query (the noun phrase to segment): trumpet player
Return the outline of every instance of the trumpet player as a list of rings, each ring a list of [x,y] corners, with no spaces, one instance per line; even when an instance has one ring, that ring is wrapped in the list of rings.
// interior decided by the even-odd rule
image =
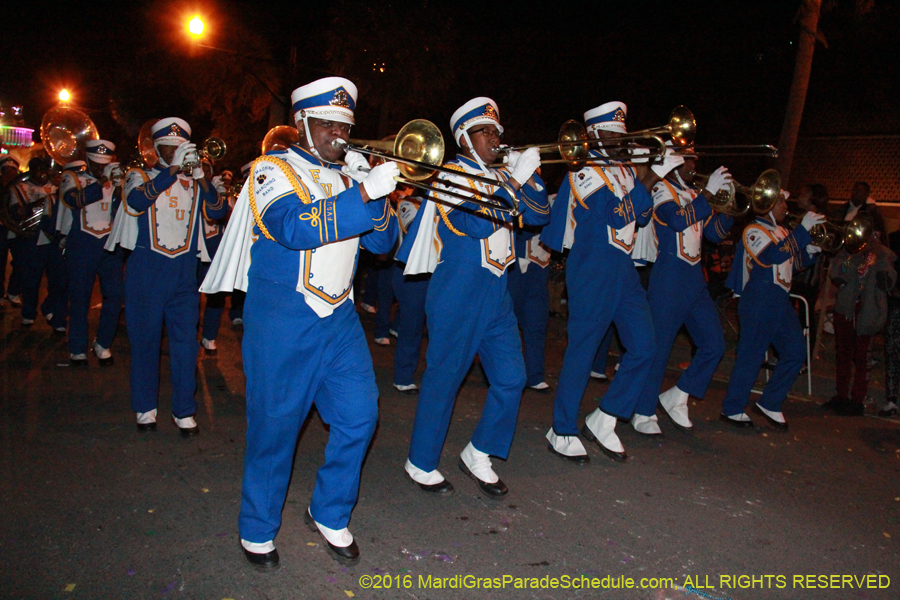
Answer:
[[[551,220],[542,237],[549,247],[558,251],[572,248],[565,267],[569,297],[568,341],[554,404],[553,424],[547,435],[550,451],[577,464],[588,463],[589,457],[578,435],[577,423],[580,405],[589,380],[595,355],[611,323],[615,324],[626,350],[616,376],[597,409],[586,418],[582,433],[589,441],[595,441],[603,452],[618,462],[626,460],[625,450],[615,431],[617,418],[631,419],[654,357],[655,345],[650,309],[631,255],[635,240],[635,228],[647,224],[652,216],[653,204],[650,191],[661,178],[684,160],[668,152],[660,164],[610,162],[602,151],[591,150],[592,164],[570,174],[559,190]],[[589,136],[594,139],[612,140],[626,133],[626,106],[620,102],[608,102],[584,113]]]
[[[503,498],[509,491],[492,467],[491,455],[506,460],[512,442],[526,374],[515,314],[507,285],[507,269],[516,261],[511,215],[485,206],[479,208],[436,192],[438,201],[446,198],[447,205],[430,200],[420,208],[397,258],[406,264],[405,274],[432,272],[425,303],[430,336],[424,372],[405,471],[425,493],[444,497],[455,490],[438,468],[457,392],[477,353],[490,384],[485,405],[470,442],[461,452],[458,464],[461,471],[474,480],[483,496],[496,500]],[[437,183],[447,190],[464,188],[462,193],[478,200],[497,195],[512,204],[510,191],[500,186],[501,181],[518,197],[521,223],[540,227],[550,219],[547,191],[535,171],[541,162],[537,148],[511,154],[508,166],[499,172],[487,167],[496,160],[503,130],[495,101],[480,96],[463,104],[451,117],[450,126],[461,152],[446,166],[459,172],[459,176],[442,173]],[[482,178],[498,181],[496,187]]]
[[[112,227],[112,218],[121,201],[124,173],[115,158],[115,144],[106,140],[91,140],[86,143],[86,165],[82,170],[64,170],[60,186],[61,200],[72,216],[66,244],[66,263],[69,279],[69,326],[68,341],[71,366],[86,366],[88,346],[88,314],[94,282],[98,278],[103,299],[98,328],[92,349],[101,366],[110,366],[114,360],[110,350],[116,331],[124,299],[123,251],[107,252],[104,247]]]
[[[195,435],[200,431],[194,417],[197,407],[194,397],[196,382],[195,370],[198,351],[196,333],[199,317],[199,293],[197,289],[198,260],[209,261],[204,242],[200,213],[214,219],[224,216],[225,204],[207,180],[200,165],[195,144],[190,143],[191,127],[181,118],[163,118],[150,128],[159,162],[149,170],[134,168],[127,173],[124,190],[125,211],[137,221],[137,235],[133,251],[129,257],[125,286],[126,320],[131,346],[130,396],[138,431],[156,430],[159,387],[160,346],[163,324],[166,328],[171,361],[173,421],[183,437]]]
[[[741,326],[736,358],[724,400],[720,420],[737,428],[752,428],[754,423],[745,411],[750,393],[770,344],[778,352],[779,360],[761,397],[755,404],[762,416],[777,430],[787,430],[788,424],[782,412],[782,405],[806,359],[806,347],[797,314],[790,301],[789,292],[793,273],[811,265],[820,248],[811,243],[810,228],[825,221],[824,215],[812,212],[805,213],[800,225],[790,232],[781,225],[787,213],[787,198],[782,192],[768,214],[757,214],[755,221],[745,227],[742,234],[743,245],[738,247],[727,284],[740,298],[738,309]]]
[[[631,420],[632,425],[637,432],[646,435],[662,435],[656,418],[657,403],[661,405],[677,428],[688,433],[693,427],[688,415],[688,395],[702,398],[725,351],[724,335],[716,308],[709,294],[701,263],[701,248],[704,237],[715,243],[722,242],[733,224],[733,218],[720,212],[714,212],[708,201],[731,181],[732,177],[725,167],[720,167],[710,176],[705,188],[700,191],[693,186],[696,156],[686,155],[683,165],[673,170],[653,188],[654,214],[652,224],[658,244],[658,255],[649,279],[648,298],[655,331],[656,354]],[[698,351],[675,385],[660,394],[670,353],[681,326],[686,327]]]

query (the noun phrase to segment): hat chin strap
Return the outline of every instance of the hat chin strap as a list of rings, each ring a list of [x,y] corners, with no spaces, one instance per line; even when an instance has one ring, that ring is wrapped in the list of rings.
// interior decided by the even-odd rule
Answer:
[[[160,145],[161,144],[154,144],[154,147],[156,151],[158,164],[159,164],[166,168],[170,167],[170,165],[164,160],[162,155],[159,149]]]
[[[487,167],[478,154],[475,150],[473,145],[471,139],[468,134],[468,131],[464,129],[462,133],[462,136],[465,140],[467,142],[470,153],[480,168],[483,173],[488,176],[492,176]]]
[[[337,164],[339,163],[325,159],[320,155],[313,142],[311,134],[308,125],[308,117],[305,111],[301,111],[301,117],[307,142],[308,142],[310,151],[313,155],[321,161],[330,164]]]

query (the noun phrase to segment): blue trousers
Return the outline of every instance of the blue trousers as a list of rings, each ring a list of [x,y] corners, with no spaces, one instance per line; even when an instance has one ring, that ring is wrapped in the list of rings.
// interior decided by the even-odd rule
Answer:
[[[569,271],[567,275],[569,295],[568,345],[566,349],[554,404],[553,429],[557,435],[574,435],[578,433],[577,419],[581,401],[588,383],[599,345],[613,322],[627,351],[623,354],[617,374],[600,403],[600,408],[606,413],[624,418],[631,418],[655,355],[654,329],[649,304],[637,273],[633,268],[622,270],[604,286],[584,286],[582,282],[571,280],[578,275]]]
[[[332,529],[346,528],[357,500],[361,466],[376,426],[378,413],[378,393],[369,349],[353,303],[345,302],[328,317],[320,318],[305,304],[303,296],[292,287],[251,277],[244,312],[243,360],[247,383],[247,431],[239,530],[242,539],[256,543],[273,540],[279,531],[299,433],[313,402],[330,431],[323,464],[318,471],[309,511],[316,521]]]
[[[696,397],[703,397],[725,351],[724,335],[715,305],[711,299],[699,265],[693,266],[670,265],[660,260],[652,271],[648,295],[655,330],[656,354],[635,411],[637,415],[650,416],[655,413],[668,362],[669,355],[681,326],[685,325],[698,351],[688,367],[679,378],[677,385],[679,389]]]
[[[535,264],[530,264],[525,274],[515,264],[507,270],[508,286],[518,324],[522,332],[526,372],[526,385],[533,386],[544,382],[545,345],[549,316],[549,268],[542,268]]]
[[[24,240],[21,247],[22,271],[22,317],[34,320],[37,314],[40,284],[45,272],[47,277],[47,296],[40,306],[43,315],[54,315],[49,324],[54,328],[65,327],[68,307],[67,292],[67,277],[62,252],[56,244],[37,245],[37,236]]]
[[[409,385],[414,383],[414,378],[419,362],[421,345],[426,318],[425,305],[430,275],[417,275],[408,277],[403,275],[403,266],[396,263],[392,266],[393,285],[394,293],[398,301],[398,309],[395,325],[398,336],[395,350],[393,383],[400,385]]]
[[[758,403],[766,409],[775,412],[780,412],[784,401],[805,361],[806,351],[803,335],[796,312],[790,302],[788,292],[761,277],[749,281],[739,301],[740,335],[735,363],[723,403],[723,414],[732,415],[743,412],[748,404],[750,392],[755,382],[768,347],[773,346],[778,352],[779,360]]]
[[[448,262],[439,263],[430,281],[426,301],[429,332],[429,343],[426,355],[427,364],[417,407],[410,447],[409,458],[414,465],[425,471],[435,470],[438,466],[458,390],[474,359],[478,355],[490,383],[485,405],[471,441],[478,450],[503,459],[507,458],[515,430],[521,396],[525,383],[525,371],[521,345],[511,299],[507,289],[506,276],[497,277],[479,265]]]
[[[206,300],[202,322],[202,337],[208,340],[215,340],[217,337],[228,292],[220,292],[215,294],[205,294]],[[198,269],[198,281],[203,281],[209,269],[211,263],[200,262]]]
[[[84,240],[70,235],[66,253],[66,265],[68,269],[69,285],[69,311],[70,315],[68,338],[69,350],[71,354],[86,354],[88,347],[88,315],[95,278],[99,278],[100,288],[103,299],[96,339],[98,344],[104,348],[110,348],[114,339],[124,299],[124,280],[123,251],[120,247],[114,252],[109,252],[103,249],[104,239],[92,239]]]
[[[598,373],[605,374],[608,363],[609,354],[615,333],[615,326],[611,324],[607,331],[604,335],[601,341],[592,365],[592,371]]]
[[[393,260],[389,266],[378,265],[378,267],[370,271],[370,278],[377,278],[377,311],[375,315],[375,321],[374,338],[385,338],[389,336],[389,331],[391,328],[391,319],[392,305],[394,300],[395,294],[393,287]]]
[[[196,335],[199,318],[199,298],[196,259],[192,254],[186,254],[174,259],[163,257],[150,250],[139,248],[128,259],[125,282],[126,323],[131,347],[131,406],[135,413],[147,412],[158,407],[160,367],[160,349],[163,326],[167,332],[171,369],[171,381],[173,389],[172,410],[174,416],[180,418],[194,415],[197,409],[194,395],[196,388],[196,368],[199,346]]]

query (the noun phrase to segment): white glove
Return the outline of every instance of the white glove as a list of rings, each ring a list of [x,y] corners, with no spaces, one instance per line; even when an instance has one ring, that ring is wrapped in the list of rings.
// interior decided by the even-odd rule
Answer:
[[[399,176],[399,169],[397,164],[390,161],[377,166],[371,170],[362,185],[371,201],[386,196],[395,190],[397,183],[394,178]]]
[[[807,252],[811,256],[821,252],[822,251],[821,247],[818,246],[813,244],[808,244],[806,248]]]
[[[342,166],[341,171],[359,183],[365,181],[369,173],[362,171],[362,169],[368,169],[369,165],[367,160],[359,153],[349,149],[345,154],[344,161],[346,165]]]
[[[111,162],[105,166],[102,173],[102,177],[104,177],[108,180],[112,179],[111,175],[113,170],[120,167],[120,164],[117,162]]]
[[[674,154],[674,149],[671,148],[667,148],[665,156],[661,164],[655,164],[651,166],[651,169],[658,177],[663,178],[672,170],[680,166],[684,163],[684,159],[682,156]]]
[[[706,188],[712,195],[715,195],[733,181],[733,178],[725,166],[719,166],[709,177]]]
[[[524,185],[534,174],[537,169],[540,165],[540,151],[537,147],[532,147],[519,154],[516,158],[515,166],[511,173],[511,177],[521,185]]]
[[[192,174],[192,178],[195,180],[203,179],[205,175],[203,170],[201,166],[198,166],[193,169]]]
[[[517,151],[510,151],[504,156],[504,161],[509,169],[515,169],[521,156],[521,152]]]
[[[192,151],[196,153],[196,144],[189,142],[184,142],[179,145],[174,154],[171,166],[181,167],[184,163],[187,154]]]
[[[825,222],[826,216],[810,211],[803,216],[801,223],[802,227],[809,231],[815,226]]]

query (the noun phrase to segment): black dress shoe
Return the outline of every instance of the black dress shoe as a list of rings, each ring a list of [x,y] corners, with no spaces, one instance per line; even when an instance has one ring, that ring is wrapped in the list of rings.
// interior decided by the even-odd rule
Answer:
[[[153,423],[148,423],[144,424],[138,423],[136,425],[139,432],[157,431],[157,426],[156,422],[151,422]]]
[[[355,540],[347,547],[341,547],[333,545],[322,535],[308,510],[304,512],[304,522],[311,532],[318,532],[325,544],[326,549],[331,556],[339,563],[346,566],[354,566],[358,564],[360,560],[360,552],[357,544]]]
[[[99,358],[98,356],[98,360],[99,366],[104,367],[108,367],[113,366],[114,362],[114,357],[111,356],[107,358]]]
[[[776,420],[772,418],[759,408],[758,406],[754,406],[755,411],[763,416],[776,430],[781,431],[788,431],[788,424],[785,422],[781,422]]]
[[[547,448],[554,455],[566,460],[568,462],[578,465],[582,465],[586,464],[590,461],[590,457],[586,454],[573,456],[563,454],[559,452],[548,442]]]
[[[461,457],[458,462],[460,470],[477,483],[483,495],[492,500],[500,500],[508,494],[508,488],[500,479],[495,483],[488,483],[481,480],[472,473],[462,459]]]
[[[214,349],[204,348],[203,348],[205,356],[212,357],[216,356],[217,354],[217,349],[213,348]]]
[[[88,367],[88,359],[76,359],[70,358],[70,366],[74,368],[84,367]]]
[[[614,451],[606,447],[599,441],[585,423],[582,429],[582,434],[588,441],[595,442],[602,452],[617,462],[625,462],[628,458],[626,453]]]
[[[188,438],[199,435],[199,426],[194,426],[196,427],[184,428],[179,427],[181,438]]]
[[[744,421],[740,421],[732,419],[723,413],[720,413],[719,419],[722,421],[727,423],[734,427],[741,429],[753,428],[754,424],[752,420]]]
[[[841,407],[849,402],[849,400],[836,395],[826,402],[820,405],[820,408],[827,410],[832,410],[836,411]]]
[[[423,491],[435,496],[446,497],[453,495],[454,491],[454,486],[447,480],[434,484],[424,484],[416,481],[410,478],[410,480],[418,486]]]
[[[241,545],[245,558],[253,567],[262,572],[271,572],[280,569],[280,561],[277,549],[273,549],[270,553],[252,553]]]

